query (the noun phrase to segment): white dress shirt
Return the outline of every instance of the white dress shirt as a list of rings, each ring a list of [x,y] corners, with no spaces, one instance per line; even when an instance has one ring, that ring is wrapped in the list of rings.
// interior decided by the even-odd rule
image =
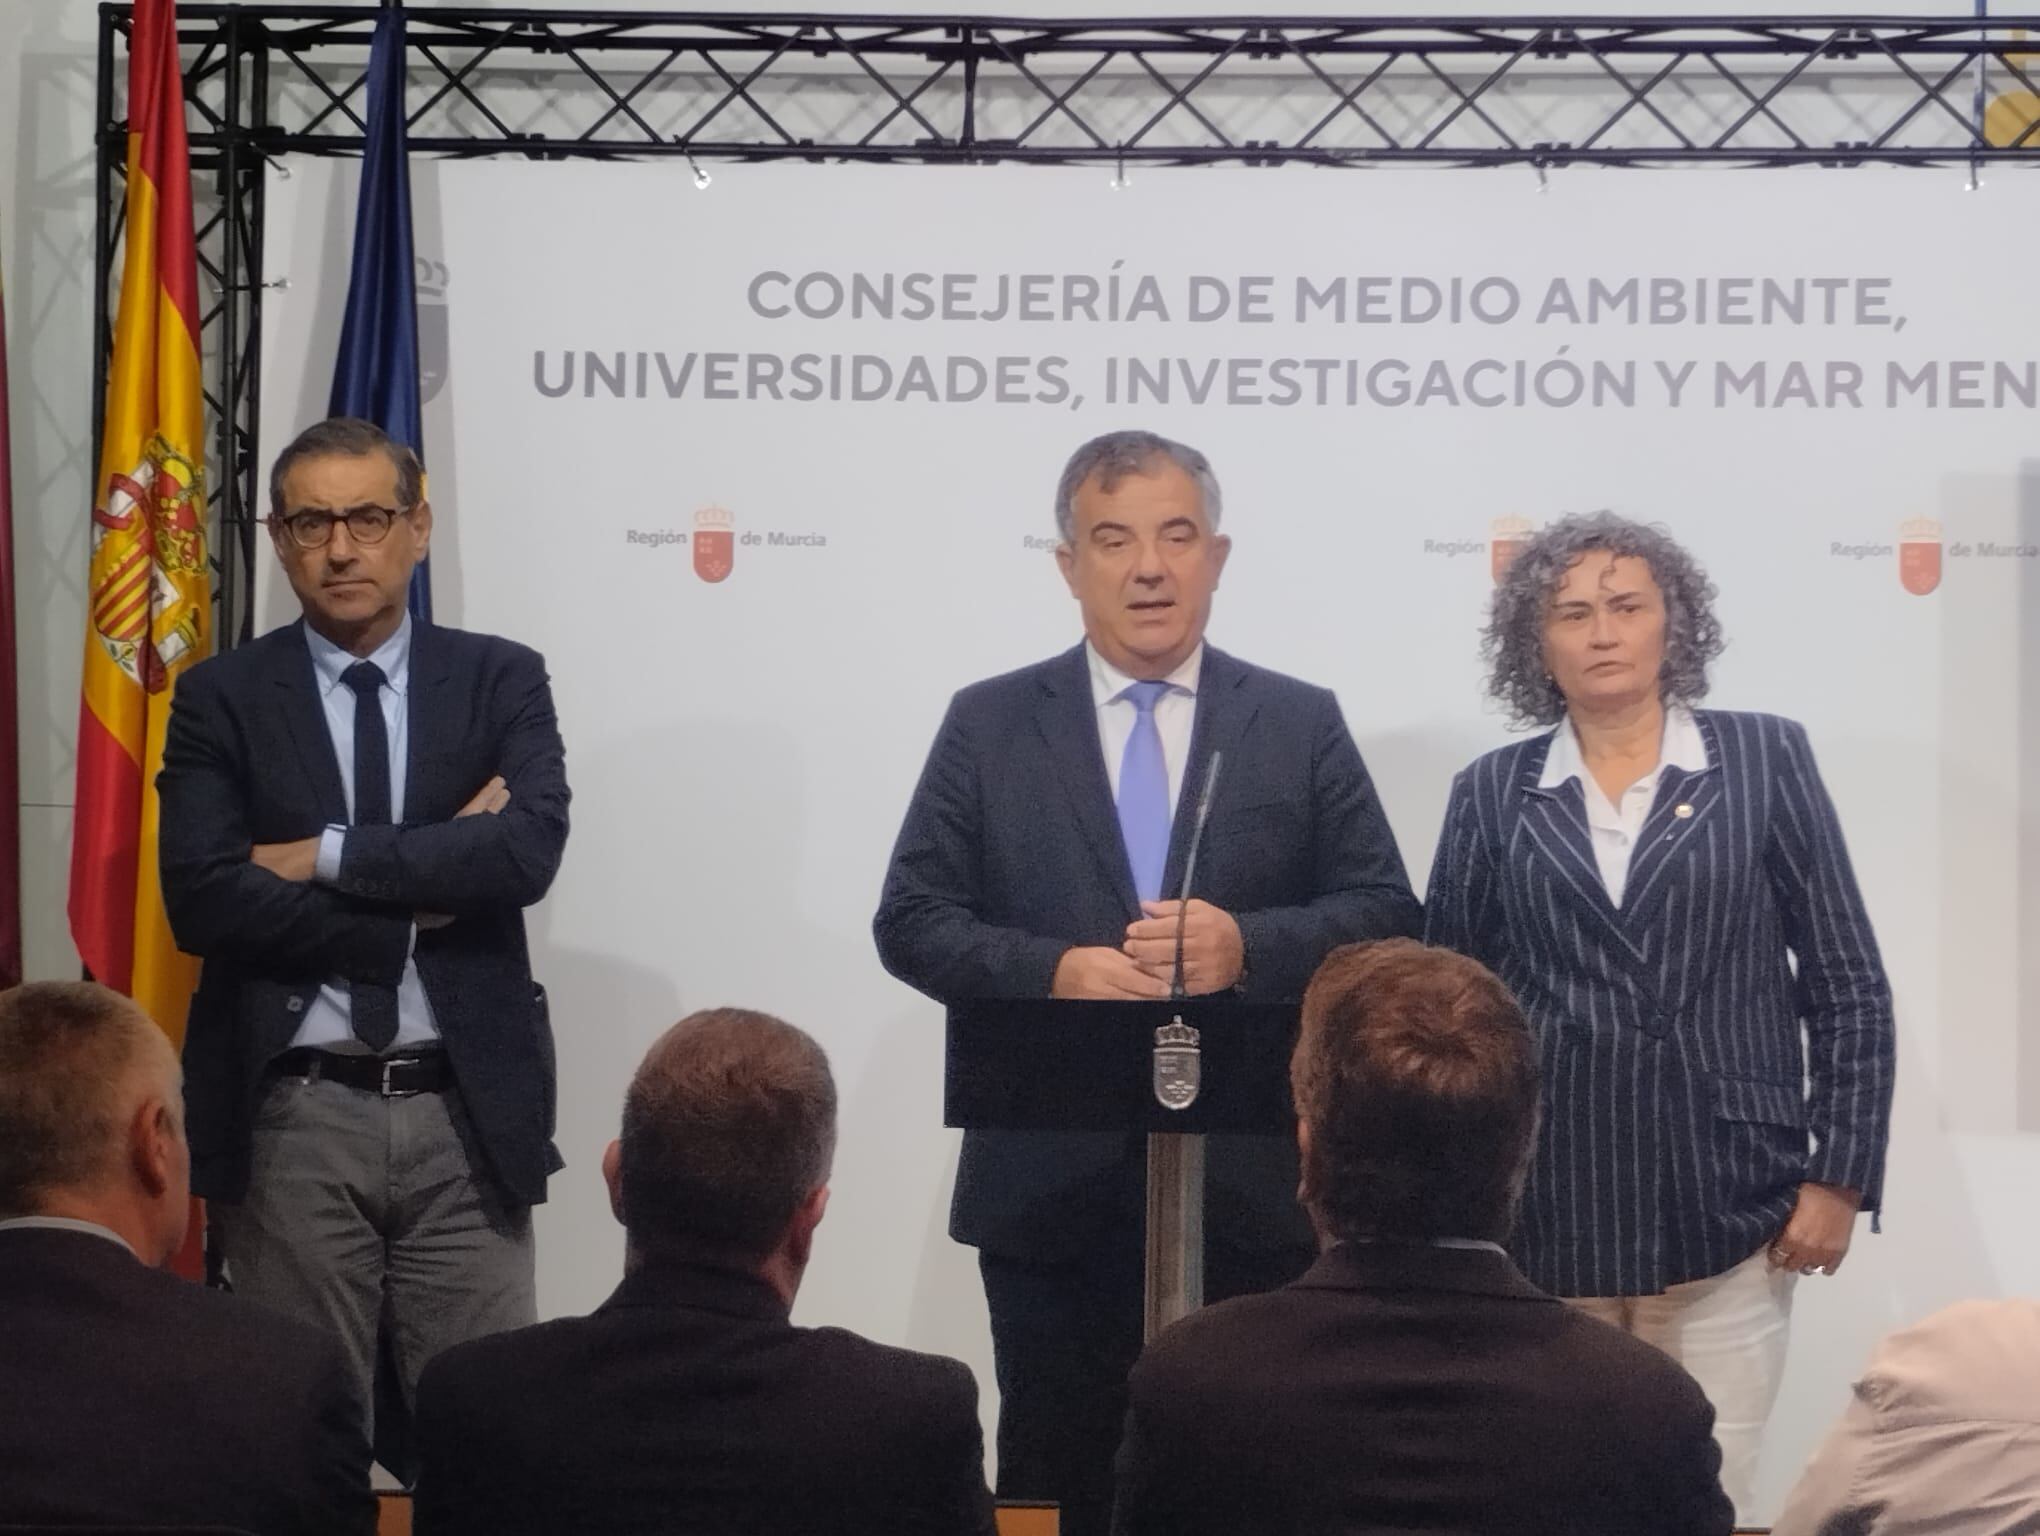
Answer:
[[[18,1230],[57,1230],[74,1231],[96,1236],[116,1244],[133,1254],[132,1245],[118,1233],[98,1223],[72,1218],[48,1216],[26,1216],[0,1220],[0,1233]]]
[[[355,810],[354,728],[357,694],[342,680],[345,672],[360,658],[377,664],[386,678],[379,692],[390,750],[391,819],[396,824],[403,822],[407,771],[408,713],[407,703],[412,624],[406,613],[395,634],[368,657],[358,658],[306,626],[304,631],[351,822]],[[366,1051],[352,1030],[349,984],[339,977],[324,981],[292,1040],[291,1046]],[[436,1043],[440,1036],[413,959],[408,957],[397,989],[398,1029],[393,1049]],[[322,883],[335,884],[339,877],[346,827],[328,826],[321,838],[314,877]]]
[[[1180,797],[1194,724],[1197,687],[1201,675],[1202,643],[1165,680],[1170,687],[1157,701],[1153,712],[1167,771],[1172,815]],[[1110,789],[1116,804],[1123,755],[1138,715],[1137,707],[1124,693],[1137,681],[1113,666],[1087,640],[1086,647],[1099,732]]]
[[[1611,800],[1585,765],[1575,730],[1569,719],[1562,720],[1554,731],[1540,780],[1540,788],[1556,788],[1573,777],[1581,780],[1597,867],[1612,905],[1622,907],[1629,868],[1637,840],[1648,817],[1665,765],[1695,773],[1709,767],[1705,741],[1690,710],[1680,705],[1666,708],[1658,764],[1621,794],[1619,803]]]

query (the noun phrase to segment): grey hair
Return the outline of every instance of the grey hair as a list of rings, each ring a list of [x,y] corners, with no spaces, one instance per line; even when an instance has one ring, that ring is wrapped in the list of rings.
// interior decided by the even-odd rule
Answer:
[[[1196,449],[1148,431],[1123,430],[1097,436],[1079,447],[1066,463],[1057,487],[1055,514],[1059,536],[1068,543],[1075,535],[1074,497],[1096,475],[1103,490],[1109,493],[1127,476],[1146,473],[1159,458],[1178,467],[1197,483],[1210,529],[1218,530],[1223,502],[1220,487],[1207,457]]]
[[[94,982],[33,982],[0,993],[0,1219],[37,1214],[53,1196],[92,1188],[115,1172],[125,1128],[121,1121],[136,1108],[135,1085],[142,1071],[152,1072],[175,1101],[179,1069],[175,1052],[161,1031],[133,1001]]]
[[[417,455],[408,446],[398,443],[372,422],[350,417],[331,417],[307,427],[279,453],[272,467],[269,489],[272,516],[283,517],[289,509],[284,506],[284,483],[291,469],[304,460],[325,457],[361,457],[380,452],[388,458],[398,472],[398,500],[404,509],[416,507],[423,498],[423,470]]]
[[[1712,604],[1718,591],[1698,562],[1663,529],[1602,511],[1559,518],[1526,541],[1496,585],[1481,650],[1489,669],[1488,691],[1520,726],[1552,725],[1564,716],[1565,700],[1544,662],[1544,631],[1548,605],[1568,571],[1586,554],[1597,551],[1645,562],[1662,593],[1666,607],[1665,653],[1659,680],[1660,696],[1668,704],[1696,705],[1708,693],[1707,667],[1723,652],[1725,641]]]

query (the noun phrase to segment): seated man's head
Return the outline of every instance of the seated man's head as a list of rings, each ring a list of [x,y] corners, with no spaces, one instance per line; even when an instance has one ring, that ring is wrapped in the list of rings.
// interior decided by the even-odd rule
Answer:
[[[1303,1167],[1300,1195],[1324,1243],[1347,1240],[1504,1239],[1512,1226],[1537,1126],[1540,1087],[1535,1051],[1524,1017],[1510,993],[1492,973],[1472,959],[1406,939],[1342,947],[1324,960],[1305,993],[1300,1036],[1290,1064]]]
[[[603,1162],[613,1209],[627,1230],[630,1262],[704,1262],[761,1273],[791,1304],[825,1208],[836,1134],[836,1091],[825,1053],[807,1034],[769,1015],[735,1008],[696,1012],[669,1029],[650,1049],[627,1091],[620,1139],[609,1146]]]
[[[92,1222],[116,1232],[150,1266],[166,1264],[183,1243],[189,1215],[189,1157],[183,1130],[181,1074],[176,1054],[163,1033],[131,1000],[94,983],[36,982],[0,994],[0,1219],[25,1216],[61,1217]]]

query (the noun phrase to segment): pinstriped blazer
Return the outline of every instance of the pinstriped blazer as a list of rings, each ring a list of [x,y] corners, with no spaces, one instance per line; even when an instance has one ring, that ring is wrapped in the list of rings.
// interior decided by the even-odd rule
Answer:
[[[1427,940],[1479,958],[1507,983],[1524,1007],[1540,1050],[1545,1116],[1514,1242],[1519,1262],[1536,1284],[1559,1295],[1642,1295],[1730,1269],[1781,1231],[1805,1179],[1862,1190],[1866,1210],[1879,1208],[1895,1064],[1891,993],[1835,815],[1801,725],[1775,716],[1696,710],[1710,765],[1697,773],[1666,766],[1632,860],[1623,906],[1611,904],[1596,864],[1580,781],[1539,787],[1551,733],[1487,753],[1455,778],[1427,897]]]

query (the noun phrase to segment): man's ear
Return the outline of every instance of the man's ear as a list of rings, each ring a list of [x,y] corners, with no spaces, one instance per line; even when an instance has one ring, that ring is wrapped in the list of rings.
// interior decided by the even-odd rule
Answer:
[[[602,1176],[607,1188],[610,1206],[613,1215],[620,1224],[624,1223],[623,1197],[621,1173],[621,1141],[613,1139],[605,1149],[600,1162]]]
[[[175,1179],[182,1133],[175,1110],[162,1098],[151,1096],[139,1106],[130,1125],[128,1139],[130,1164],[139,1185],[153,1199],[160,1199],[170,1193]]]
[[[1311,1135],[1308,1124],[1300,1116],[1296,1122],[1296,1136],[1299,1152],[1300,1175],[1297,1196],[1299,1202],[1308,1208],[1314,1197],[1312,1174],[1313,1168]]]
[[[804,1267],[810,1259],[813,1245],[814,1233],[824,1216],[829,1198],[829,1188],[826,1184],[815,1189],[796,1210],[789,1225],[787,1244],[788,1255],[795,1263]]]

